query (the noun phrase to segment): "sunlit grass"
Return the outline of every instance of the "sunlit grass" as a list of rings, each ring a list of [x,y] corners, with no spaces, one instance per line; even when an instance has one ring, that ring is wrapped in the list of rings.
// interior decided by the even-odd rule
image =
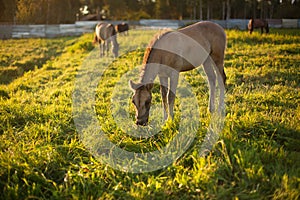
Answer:
[[[201,146],[202,136],[209,122],[209,115],[207,111],[207,89],[201,75],[195,71],[182,74],[193,88],[198,100],[201,126],[195,141],[190,149],[178,160],[173,164],[155,172],[136,174],[121,172],[110,167],[97,160],[82,143],[75,127],[72,114],[72,97],[76,75],[92,49],[92,33],[78,38],[40,39],[29,39],[1,41],[1,73],[14,67],[35,66],[12,77],[1,76],[0,95],[0,179],[1,199],[24,199],[28,198],[57,199],[224,199],[299,199],[300,165],[300,128],[299,124],[300,114],[300,84],[299,80],[300,36],[298,31],[272,29],[269,35],[260,35],[257,31],[250,36],[247,32],[227,30],[228,46],[226,51],[225,70],[228,78],[226,96],[226,119],[222,135],[212,151],[206,157],[199,157],[197,148]],[[144,49],[155,31],[131,30],[130,34],[135,40],[123,36],[118,38],[121,47],[120,58],[109,64],[97,87],[96,108],[98,119],[109,138],[115,143],[125,149],[138,152],[146,150],[151,151],[162,147],[170,141],[177,129],[176,123],[180,120],[179,114],[174,123],[167,123],[162,129],[163,134],[147,139],[134,138],[121,131],[111,115],[111,103],[110,99],[113,95],[114,86],[126,72],[141,64]],[[154,101],[160,105],[159,88],[157,84],[154,89]],[[128,106],[129,115],[134,121],[134,109]],[[181,109],[177,107],[178,114]]]

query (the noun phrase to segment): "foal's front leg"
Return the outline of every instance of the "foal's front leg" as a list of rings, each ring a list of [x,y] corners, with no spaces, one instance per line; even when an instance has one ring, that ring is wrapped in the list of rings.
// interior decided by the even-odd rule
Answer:
[[[175,72],[171,74],[170,81],[170,85],[168,93],[168,101],[169,109],[169,113],[172,119],[174,118],[174,113],[173,108],[174,110],[174,105],[176,94],[176,90],[178,83],[179,73],[177,72]]]
[[[168,116],[167,111],[168,113],[167,109],[168,105],[167,99],[168,89],[168,78],[166,77],[159,77],[160,81],[160,89],[162,100],[163,110],[164,116],[164,120],[167,120]]]

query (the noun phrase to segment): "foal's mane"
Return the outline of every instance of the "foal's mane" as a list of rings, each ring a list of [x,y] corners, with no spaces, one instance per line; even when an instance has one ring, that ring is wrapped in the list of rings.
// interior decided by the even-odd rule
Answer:
[[[144,64],[148,63],[148,61],[150,57],[150,55],[152,51],[154,46],[162,37],[171,32],[171,30],[169,29],[165,29],[167,30],[164,30],[156,34],[150,42],[147,47],[145,51],[143,61],[143,65],[146,65]]]
[[[154,52],[151,50],[155,49],[154,46],[162,37],[171,32],[170,28],[165,30],[160,32],[155,35],[148,45],[145,51],[143,60],[142,64],[143,66],[141,70],[140,77],[140,82],[145,74],[146,70],[146,69],[148,65],[147,64],[150,58],[152,52]]]

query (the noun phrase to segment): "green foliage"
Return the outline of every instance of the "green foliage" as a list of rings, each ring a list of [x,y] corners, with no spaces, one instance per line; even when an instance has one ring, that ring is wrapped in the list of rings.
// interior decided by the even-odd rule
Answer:
[[[290,19],[300,19],[299,11],[300,5],[299,0],[295,0],[293,4],[291,0],[284,0],[281,2],[278,0],[269,0],[267,1],[255,0],[204,0],[117,0],[31,0],[0,0],[0,10],[2,14],[0,16],[0,22],[32,24],[47,24],[74,23],[78,18],[82,19],[80,9],[87,6],[89,14],[94,14],[103,19],[116,20],[137,20],[145,18],[168,19],[199,19],[203,20],[233,18],[237,19],[252,18],[283,19],[281,18]]]
[[[25,24],[51,24],[68,23],[72,23],[76,20],[76,15],[79,11],[80,3],[79,1],[69,0],[59,1],[61,0],[20,0],[16,1],[16,5],[17,9],[16,14],[16,19],[18,23]]]
[[[91,39],[90,35],[86,35],[85,38],[85,40],[83,40],[76,42],[77,43],[73,45],[67,50],[71,52],[72,53],[76,53],[74,52],[81,53],[87,53],[94,49],[94,44],[93,46],[92,37]],[[87,36],[89,37],[86,37]]]
[[[15,16],[16,8],[16,0],[1,0],[0,3],[0,8],[2,15],[1,13],[0,20],[2,22],[12,22]]]
[[[228,46],[226,51],[225,70],[227,75],[226,112],[225,126],[219,140],[210,153],[204,157],[198,156],[198,150],[209,121],[207,110],[207,88],[203,87],[205,82],[197,71],[192,71],[181,74],[192,86],[198,99],[201,125],[193,146],[175,163],[161,170],[149,173],[135,174],[121,172],[103,164],[93,157],[80,140],[73,122],[72,109],[72,97],[76,74],[91,49],[92,34],[87,34],[77,38],[4,40],[0,44],[7,51],[1,51],[1,72],[5,72],[7,76],[0,76],[0,150],[0,191],[3,199],[25,199],[30,198],[53,199],[299,199],[300,149],[300,128],[299,124],[300,102],[299,62],[300,58],[300,36],[297,30],[272,30],[270,35],[261,35],[257,32],[251,34],[234,30],[227,30]],[[132,30],[129,37],[118,37],[121,50],[119,58],[109,65],[97,87],[96,106],[99,122],[103,123],[103,128],[109,138],[120,147],[137,152],[146,150],[151,151],[164,146],[177,131],[180,118],[180,108],[176,107],[175,122],[168,121],[162,128],[163,134],[144,140],[126,135],[116,124],[111,116],[111,103],[110,99],[113,95],[113,88],[124,74],[142,61],[144,48],[155,31]],[[160,105],[159,87],[155,84],[153,102]],[[18,70],[32,66],[38,66],[18,74]],[[133,107],[128,107],[129,112],[133,120],[134,116]]]
[[[144,11],[142,10],[134,12],[132,12],[128,13],[127,17],[129,18],[127,19],[134,20],[147,19],[151,19],[151,15],[150,15]]]

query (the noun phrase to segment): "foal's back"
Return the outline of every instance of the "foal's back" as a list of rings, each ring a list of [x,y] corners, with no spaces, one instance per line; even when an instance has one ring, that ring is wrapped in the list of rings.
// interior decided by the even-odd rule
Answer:
[[[204,63],[208,56],[212,56],[211,57],[217,66],[223,66],[224,58],[224,53],[226,45],[226,36],[223,28],[216,24],[211,22],[199,22],[194,24],[176,31],[166,33],[154,43],[152,49],[153,53],[150,53],[150,58],[146,61],[149,62],[160,63],[171,67],[175,69],[180,72],[185,71],[191,70],[199,66]]]
[[[112,24],[106,23],[102,22],[104,23],[99,23],[96,27],[96,34],[99,39],[103,40],[103,41],[116,34],[115,31],[114,26]]]
[[[218,67],[223,66],[225,49],[226,47],[226,35],[223,28],[220,26],[214,23],[210,22],[199,22],[183,29],[179,30],[179,32],[183,33],[192,38],[200,44],[206,51],[213,60]]]
[[[214,23],[207,21],[205,22],[199,22],[184,28],[181,29],[180,28],[178,32],[182,33],[192,38],[204,47],[207,48],[208,52],[212,53],[212,50],[216,51],[224,51],[226,44],[226,35],[223,28],[220,26]],[[207,46],[207,41],[209,44],[209,46]]]

